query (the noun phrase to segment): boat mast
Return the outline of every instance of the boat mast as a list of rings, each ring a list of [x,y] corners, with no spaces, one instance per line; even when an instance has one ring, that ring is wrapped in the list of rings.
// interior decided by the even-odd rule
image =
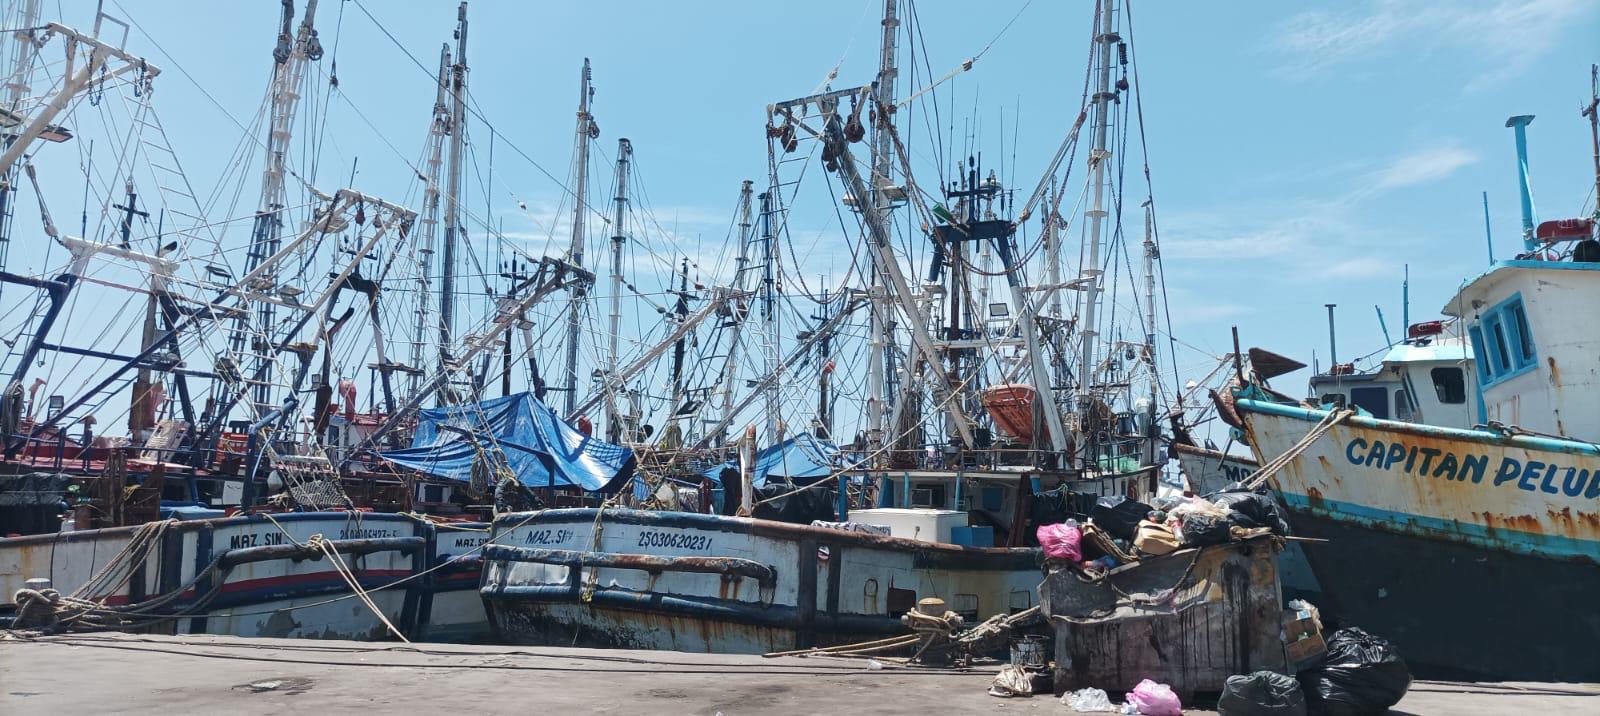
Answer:
[[[1591,64],[1591,101],[1581,114],[1588,117],[1591,127],[1591,133],[1596,190],[1595,201],[1596,201],[1595,216],[1600,219],[1600,64]]]
[[[5,86],[6,91],[4,108],[17,116],[21,116],[23,103],[31,92],[32,65],[35,52],[35,32],[32,28],[37,26],[39,0],[24,0],[20,5],[16,21],[19,29],[11,33],[15,51],[11,59],[11,72]],[[0,168],[0,270],[7,269],[14,213],[15,177],[13,162]],[[8,149],[16,140],[21,127],[19,125],[5,129],[3,149]]]
[[[451,52],[447,42],[442,46],[437,77],[436,98],[429,135],[422,217],[420,221],[419,253],[422,257],[417,302],[415,329],[412,343],[410,385],[411,392],[418,390],[420,377],[426,373],[424,369],[426,336],[435,323],[430,320],[435,247],[438,236],[440,197],[440,177],[443,161],[444,139],[450,132],[450,109],[446,101],[450,80]]]
[[[897,13],[897,0],[884,0],[879,74],[873,90],[877,106],[882,112],[872,124],[874,149],[872,174],[869,190],[872,203],[888,223],[891,210],[885,188],[891,185],[894,151],[892,133],[887,129],[892,126],[897,70],[896,62],[898,18]],[[869,261],[869,334],[866,415],[867,438],[869,449],[881,447],[885,433],[884,417],[889,387],[893,374],[892,355],[886,352],[886,336],[888,332],[887,307],[884,303],[885,289],[876,260]]]
[[[1092,208],[1087,213],[1090,223],[1086,256],[1079,271],[1084,288],[1084,308],[1079,326],[1081,346],[1078,369],[1077,409],[1079,413],[1079,428],[1086,437],[1094,431],[1086,423],[1092,397],[1097,334],[1096,315],[1100,292],[1100,256],[1107,202],[1106,166],[1110,156],[1107,146],[1110,117],[1109,106],[1115,96],[1111,89],[1112,47],[1120,39],[1113,30],[1113,0],[1102,0],[1097,6],[1097,31],[1095,40],[1099,45],[1097,87],[1092,99],[1094,110],[1092,129],[1093,145],[1090,156],[1094,197]],[[1092,462],[1094,458],[1089,450],[1082,453]]]
[[[585,220],[588,207],[586,197],[589,141],[598,133],[589,111],[589,104],[592,97],[590,62],[586,57],[581,71],[580,98],[575,135],[575,198],[570,255],[570,260],[574,265],[582,267],[586,245]],[[566,414],[572,414],[576,401],[578,347],[580,332],[581,310],[587,296],[586,284],[577,284],[572,294],[569,307],[566,353],[567,369],[564,384],[565,396],[564,405]]]
[[[738,203],[739,225],[739,252],[736,259],[733,286],[736,293],[742,294],[745,289],[752,227],[751,215],[752,211],[753,181],[743,180]],[[721,415],[724,420],[731,417],[734,404],[733,394],[737,376],[745,311],[736,308],[734,312],[728,354],[725,360],[721,381]],[[713,437],[720,446],[726,439],[719,430]]]
[[[1154,240],[1153,200],[1147,200],[1144,204],[1143,266],[1145,289],[1144,301],[1145,333],[1144,357],[1148,373],[1149,387],[1147,414],[1145,465],[1154,465],[1156,461],[1158,427],[1156,423],[1157,377],[1156,318],[1155,305],[1156,283],[1154,268],[1159,252]]]
[[[464,0],[458,7],[455,60],[451,67],[449,143],[445,203],[445,226],[441,259],[439,371],[443,374],[450,359],[454,317],[456,245],[463,232],[460,222],[461,167],[465,136],[467,68],[465,53],[468,27],[467,4]],[[441,402],[449,402],[451,398],[447,391],[441,395]]]
[[[623,288],[623,251],[626,240],[625,224],[627,199],[627,179],[632,148],[629,139],[619,138],[618,143],[618,155],[616,163],[616,175],[617,189],[614,199],[614,218],[613,222],[611,287],[606,370],[608,378],[615,376],[618,368],[618,352],[621,312],[621,292]],[[619,421],[615,396],[609,380],[606,391],[607,409],[607,428],[609,440],[614,443],[620,442],[624,431]]]
[[[270,123],[261,186],[260,208],[255,218],[246,265],[246,274],[254,271],[279,250],[285,205],[286,158],[299,102],[302,79],[307,62],[319,60],[323,53],[314,23],[318,0],[308,0],[302,20],[293,39],[289,34],[294,12],[293,0],[284,0],[280,32],[273,54],[275,64],[271,89]],[[258,381],[253,388],[256,417],[267,415],[274,398],[272,374],[276,358],[271,335],[275,322],[275,304],[271,301],[259,301],[255,307],[253,325],[250,316],[241,317],[235,325],[230,342],[230,355],[241,355],[248,348],[252,358],[251,375]]]
[[[779,370],[777,319],[775,288],[775,264],[772,190],[760,195],[762,231],[762,246],[763,274],[760,297],[764,344],[763,357],[764,374],[769,376],[776,375]],[[779,421],[778,381],[773,380],[764,392],[767,437],[769,445],[777,445],[781,440]]]

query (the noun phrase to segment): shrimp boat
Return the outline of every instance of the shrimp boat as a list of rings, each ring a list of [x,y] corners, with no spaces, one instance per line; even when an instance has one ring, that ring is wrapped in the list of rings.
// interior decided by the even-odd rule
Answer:
[[[160,68],[100,33],[129,24],[98,10],[91,32],[39,20],[38,2],[15,3],[9,72],[0,248],[10,249],[15,201],[25,187],[39,196],[42,236],[27,244],[65,248],[70,261],[59,274],[34,277],[0,269],[8,302],[30,318],[4,358],[9,381],[0,408],[5,453],[0,475],[0,615],[18,627],[115,628],[254,636],[474,639],[487,631],[475,558],[489,525],[457,509],[442,517],[419,516],[451,488],[404,473],[344,468],[352,448],[382,429],[396,444],[415,422],[399,408],[435,392],[449,373],[421,369],[430,313],[419,309],[410,365],[394,360],[379,295],[384,282],[421,281],[416,301],[425,304],[440,194],[437,170],[428,179],[427,216],[351,188],[324,193],[287,165],[299,99],[324,91],[308,80],[323,52],[315,24],[317,0],[307,0],[296,24],[295,4],[285,2],[262,128],[266,137],[259,212],[244,214],[251,229],[244,267],[229,267],[220,232],[228,221],[209,221],[152,102]],[[76,236],[53,224],[32,162],[53,158],[49,143],[79,141],[100,132],[121,137],[112,181],[123,193],[102,198],[99,225],[84,220]],[[495,345],[532,301],[582,276],[553,263],[527,290],[454,346],[447,330],[441,350],[469,359]],[[462,87],[446,80],[466,69],[445,54],[429,143],[440,149],[462,134],[450,116],[462,117]],[[335,355],[371,358],[371,392],[384,400],[358,413],[354,369],[332,370]],[[68,70],[40,93],[32,92],[38,54],[57,41],[65,45]],[[128,437],[95,434],[96,415],[121,412],[128,420]],[[66,375],[35,369],[51,355],[73,359]],[[464,3],[456,27],[458,59],[467,35]],[[291,175],[302,184],[304,202],[286,200]],[[45,396],[49,377],[78,392]],[[71,112],[78,106],[100,106],[100,114]],[[237,156],[240,187],[249,162]],[[371,335],[356,334],[363,317]],[[450,159],[459,167],[459,141]]]
[[[1298,533],[1329,541],[1304,545],[1324,592],[1323,614],[1390,637],[1418,673],[1472,679],[1590,681],[1600,676],[1592,645],[1600,638],[1600,616],[1579,606],[1600,590],[1600,453],[1592,441],[1600,432],[1593,358],[1600,349],[1600,332],[1571,307],[1600,296],[1600,242],[1592,217],[1535,223],[1527,181],[1525,129],[1533,117],[1519,116],[1506,123],[1515,130],[1521,174],[1524,252],[1466,281],[1441,311],[1463,331],[1475,360],[1438,362],[1416,376],[1439,405],[1421,408],[1432,420],[1475,402],[1475,427],[1404,422],[1379,411],[1391,401],[1367,402],[1297,404],[1253,379],[1224,398],[1245,438],[1261,461],[1288,457],[1274,479]],[[1464,370],[1474,379],[1464,395],[1449,370]]]
[[[1138,315],[1099,314],[1114,222],[1108,209],[1119,177],[1100,161],[1086,162],[1083,263],[1076,278],[1064,279],[1062,241],[1075,222],[1059,210],[1084,128],[1093,158],[1136,148],[1116,145],[1112,104],[1126,101],[1129,30],[1107,2],[1097,9],[1087,102],[1025,202],[973,156],[946,168],[941,204],[928,204],[898,133],[914,125],[895,119],[901,106],[944,91],[934,76],[912,97],[896,102],[897,47],[906,31],[902,0],[884,0],[879,71],[872,83],[771,103],[767,108],[768,189],[758,193],[747,180],[740,194],[734,278],[699,312],[671,306],[668,326],[690,324],[710,310],[720,322],[695,344],[672,331],[672,370],[656,391],[638,387],[632,365],[610,363],[595,371],[603,391],[565,411],[570,422],[603,405],[607,440],[635,449],[639,462],[634,488],[598,505],[503,514],[495,520],[480,590],[497,638],[507,642],[760,653],[871,640],[906,631],[901,618],[927,597],[938,597],[969,623],[1034,608],[1042,558],[1033,533],[1038,525],[1088,513],[1101,500],[1153,499],[1165,461],[1157,419],[1156,250],[1153,214],[1146,213],[1141,305]],[[805,295],[816,314],[795,325],[784,305],[806,281],[782,247],[800,203],[800,177],[820,175],[842,187],[842,200],[822,206],[822,217],[856,222],[865,267],[834,287]],[[651,391],[669,395],[653,420],[637,408]],[[711,385],[696,387],[687,368],[712,360]],[[905,234],[920,244],[910,266],[899,251]],[[836,368],[857,386],[842,404]],[[627,227],[620,186],[614,227]],[[852,316],[862,342],[845,341]],[[870,156],[858,162],[852,146],[864,142]],[[691,297],[686,278],[673,295]]]

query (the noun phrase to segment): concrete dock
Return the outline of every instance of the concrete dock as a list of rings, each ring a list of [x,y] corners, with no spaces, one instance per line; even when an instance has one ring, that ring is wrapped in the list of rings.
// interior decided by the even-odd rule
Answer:
[[[37,714],[108,712],[139,714],[220,713],[280,713],[297,709],[337,713],[378,708],[483,713],[725,714],[862,713],[946,714],[952,713],[1071,714],[1052,696],[1002,700],[985,694],[995,669],[960,671],[893,667],[872,670],[864,661],[823,658],[777,658],[661,652],[461,645],[376,643],[104,634],[31,638],[0,632],[0,714]],[[1468,684],[1417,681],[1395,714],[1600,714],[1600,684]]]

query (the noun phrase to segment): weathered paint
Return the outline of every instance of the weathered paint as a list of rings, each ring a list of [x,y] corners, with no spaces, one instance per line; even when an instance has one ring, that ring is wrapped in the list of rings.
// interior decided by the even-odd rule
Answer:
[[[132,584],[106,596],[108,605],[121,605],[188,586],[176,604],[187,604],[218,587],[206,608],[165,627],[183,633],[361,639],[390,639],[389,631],[362,601],[350,598],[350,587],[318,551],[300,546],[318,534],[329,540],[341,553],[358,582],[392,623],[405,624],[408,598],[415,605],[425,580],[409,580],[402,587],[385,588],[416,573],[420,564],[437,563],[435,556],[425,554],[433,527],[397,514],[335,513],[299,513],[180,522],[168,528],[165,543],[151,550]],[[8,600],[31,577],[49,577],[56,588],[68,593],[85,583],[125,546],[138,528],[128,527],[0,539],[0,599]],[[480,634],[487,632],[487,619],[477,594],[478,564],[442,572],[447,579],[429,581],[437,608],[418,614],[414,606],[409,615],[418,623],[436,625],[441,633]],[[215,560],[223,568],[220,587],[202,573]]]
[[[1582,606],[1600,590],[1600,494],[1588,494],[1600,470],[1600,450],[1586,443],[1476,430],[1458,430],[1350,417],[1289,462],[1274,478],[1297,534],[1325,540],[1303,547],[1324,591],[1324,613],[1392,639],[1417,674],[1429,678],[1590,681],[1600,679],[1594,644],[1600,641],[1600,613]],[[1246,423],[1246,435],[1259,456],[1267,460],[1284,452],[1326,415],[1321,411],[1242,399],[1236,404]]]
[[[1030,606],[1040,575],[1037,549],[976,549],[776,522],[684,513],[619,510],[568,509],[502,516],[496,523],[495,542],[513,546],[532,541],[538,549],[565,552],[536,562],[494,558],[516,553],[498,550],[487,555],[482,592],[499,639],[519,643],[566,644],[748,653],[857,640],[904,632],[896,617],[921,597],[940,596],[957,612],[968,608],[976,619]],[[699,565],[714,573],[671,570],[674,565]],[[774,579],[769,587],[761,583],[768,569]]]
[[[1241,481],[1253,474],[1259,467],[1259,463],[1252,458],[1184,444],[1173,443],[1170,451],[1176,456],[1189,488],[1199,494],[1206,494],[1220,490],[1232,483]]]
[[[1504,435],[1487,431],[1449,429],[1351,416],[1277,472],[1275,482],[1289,508],[1387,531],[1397,531],[1522,555],[1577,560],[1600,566],[1600,450],[1591,444],[1525,435]],[[1260,458],[1270,459],[1286,451],[1327,414],[1321,411],[1252,400],[1238,400],[1238,409],[1247,417],[1247,437]]]

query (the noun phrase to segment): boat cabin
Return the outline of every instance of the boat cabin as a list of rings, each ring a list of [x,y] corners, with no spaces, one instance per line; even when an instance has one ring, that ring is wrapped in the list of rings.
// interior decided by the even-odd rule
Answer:
[[[1465,323],[1472,350],[1479,358],[1472,376],[1480,398],[1475,410],[1478,422],[1496,422],[1536,432],[1588,440],[1600,436],[1600,367],[1594,359],[1600,352],[1594,318],[1585,308],[1600,298],[1600,242],[1589,239],[1579,245],[1594,245],[1591,251],[1573,250],[1573,260],[1513,260],[1497,262],[1486,272],[1468,281],[1442,310]]]
[[[1470,427],[1476,422],[1475,389],[1471,382],[1474,354],[1461,330],[1459,321],[1430,321],[1409,326],[1407,338],[1386,351],[1377,368],[1367,371],[1356,371],[1352,364],[1341,364],[1310,379],[1313,398],[1325,405],[1360,408],[1374,418],[1449,427]]]

